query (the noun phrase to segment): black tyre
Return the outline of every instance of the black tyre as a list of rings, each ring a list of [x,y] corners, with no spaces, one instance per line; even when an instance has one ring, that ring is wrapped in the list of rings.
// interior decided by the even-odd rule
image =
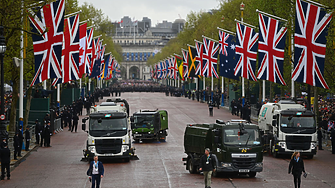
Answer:
[[[256,176],[256,172],[251,172],[248,174],[250,178],[254,178]]]
[[[193,163],[193,161],[190,157],[188,160],[188,164],[187,162],[188,166],[188,169],[191,174],[195,174],[196,172],[196,168]]]

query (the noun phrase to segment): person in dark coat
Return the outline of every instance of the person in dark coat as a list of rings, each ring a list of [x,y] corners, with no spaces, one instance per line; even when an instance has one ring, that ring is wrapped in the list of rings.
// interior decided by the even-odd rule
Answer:
[[[210,101],[209,105],[208,103],[209,111],[209,116],[211,116],[212,118],[213,114],[213,109],[214,105],[212,101]]]
[[[71,131],[72,133],[75,128],[75,132],[77,132],[77,130],[79,118],[76,113],[75,115],[74,113],[73,120],[73,125]]]
[[[301,182],[301,178],[302,172],[306,173],[304,167],[304,163],[301,157],[300,156],[300,152],[294,152],[291,158],[291,160],[289,166],[288,173],[290,174],[291,172],[294,178],[294,182],[295,188],[300,188]]]
[[[7,176],[7,180],[11,179],[10,178],[10,151],[7,144],[4,144],[4,149],[3,147],[0,151],[1,167],[1,180],[4,180],[5,174],[6,172]]]
[[[44,122],[44,126],[42,128],[41,126],[40,134],[41,136],[40,147],[46,146],[45,141],[46,143],[45,138],[45,131],[47,124],[47,122]]]
[[[211,186],[211,176],[213,171],[215,171],[216,167],[216,156],[212,154],[210,154],[210,149],[208,148],[205,149],[205,153],[200,159],[199,170],[202,171],[203,171],[205,184],[205,188],[210,188]]]
[[[26,127],[25,136],[25,142],[26,144],[25,151],[29,151],[30,142],[31,138],[30,134],[29,127]]]
[[[331,134],[332,148],[332,154],[335,154],[335,129],[333,128],[332,127]]]
[[[319,150],[323,150],[322,147],[322,128],[320,125],[318,128],[317,134],[318,142]]]
[[[230,104],[231,110],[231,114],[234,115],[235,115],[235,109],[236,111],[235,107],[238,107],[235,105],[235,101],[234,98],[231,102],[231,106]]]
[[[18,132],[16,132],[14,137],[13,138],[14,153],[14,160],[17,160],[17,156],[20,149],[21,150],[19,143],[19,141]]]
[[[90,98],[87,98],[84,105],[85,105],[86,111],[86,115],[89,115],[90,113],[90,109],[92,104],[90,100],[88,99]]]
[[[92,181],[92,188],[96,188],[95,187],[99,188],[100,186],[101,178],[105,177],[104,176],[104,168],[102,162],[98,161],[98,156],[94,156],[94,161],[91,161],[90,164],[89,168],[87,172],[87,174],[89,177],[90,181]]]
[[[19,145],[18,156],[21,157],[22,157],[21,152],[22,147],[24,138],[23,135],[22,127],[21,126],[18,132]]]
[[[38,145],[40,141],[40,134],[41,126],[38,119],[36,119],[35,122],[35,136],[36,142],[34,143]]]
[[[48,147],[52,147],[50,145],[50,138],[51,134],[50,129],[50,122],[51,121],[47,122],[47,124],[44,129],[44,135],[45,141],[44,146]]]

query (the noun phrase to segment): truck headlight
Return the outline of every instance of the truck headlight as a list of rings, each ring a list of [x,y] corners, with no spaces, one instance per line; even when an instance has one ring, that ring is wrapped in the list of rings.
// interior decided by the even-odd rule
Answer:
[[[95,142],[94,138],[93,140],[92,138],[92,144],[96,143]]]
[[[281,148],[285,149],[286,144],[284,143],[286,142],[279,142],[278,144]]]
[[[148,134],[151,134],[151,132],[148,132]]]
[[[311,149],[315,149],[316,147],[316,143],[311,143]]]
[[[123,148],[123,152],[127,152],[125,151],[129,150],[129,146],[128,145],[124,145]]]
[[[90,146],[89,148],[88,146],[88,150],[92,153],[95,153],[95,147],[94,146]]]
[[[263,163],[256,163],[255,166],[256,167],[262,168],[263,167]]]
[[[227,168],[232,166],[232,164],[230,163],[222,163],[222,167]]]

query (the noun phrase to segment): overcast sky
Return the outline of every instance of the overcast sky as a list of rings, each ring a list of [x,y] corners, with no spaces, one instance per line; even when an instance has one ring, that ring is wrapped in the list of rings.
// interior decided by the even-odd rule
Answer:
[[[85,2],[93,4],[96,9],[101,9],[104,14],[109,17],[112,22],[116,21],[120,21],[123,16],[128,16],[133,19],[138,20],[142,20],[143,17],[149,17],[151,20],[152,26],[156,26],[157,22],[161,23],[164,19],[172,23],[176,19],[178,19],[180,13],[181,18],[186,19],[187,14],[191,11],[199,12],[200,11],[207,11],[214,8],[218,8],[219,4],[219,0],[78,0],[80,6]]]

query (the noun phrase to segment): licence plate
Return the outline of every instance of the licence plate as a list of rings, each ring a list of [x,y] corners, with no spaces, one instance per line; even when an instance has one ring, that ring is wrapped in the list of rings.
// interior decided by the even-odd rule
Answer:
[[[138,137],[142,136],[142,134],[134,134],[134,137]]]
[[[113,156],[115,154],[105,154],[105,156]]]
[[[248,169],[240,169],[239,172],[241,173],[245,173],[251,171]]]
[[[302,152],[302,150],[294,150],[294,152]]]

